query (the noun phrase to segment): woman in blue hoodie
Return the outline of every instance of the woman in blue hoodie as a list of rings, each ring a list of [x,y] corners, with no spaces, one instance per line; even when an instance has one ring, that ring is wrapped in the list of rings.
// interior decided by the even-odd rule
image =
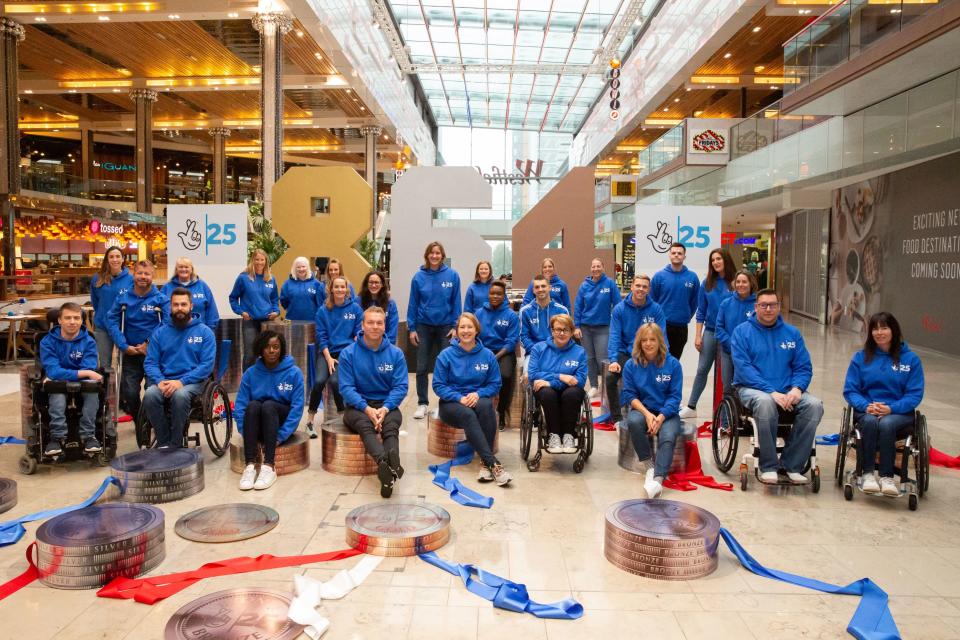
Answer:
[[[587,374],[586,351],[573,340],[574,324],[572,318],[565,313],[550,318],[551,339],[537,344],[532,351],[529,363],[529,377],[534,393],[543,411],[548,432],[547,451],[551,453],[575,453],[577,448],[574,438],[577,422],[585,393],[584,386]]]
[[[107,321],[109,312],[118,296],[134,287],[133,276],[126,267],[123,253],[119,247],[113,246],[106,250],[99,271],[91,278],[90,289],[91,301],[94,311],[94,335],[97,345],[100,366],[106,368],[111,366],[114,343],[109,332]]]
[[[295,259],[291,268],[290,276],[281,289],[278,300],[285,311],[285,319],[293,321],[313,321],[320,303],[318,296],[320,284],[310,271],[309,263],[306,257],[300,256]]]
[[[588,368],[588,377],[592,390],[592,395],[596,395],[599,389],[598,378],[601,363],[607,351],[610,331],[610,323],[613,310],[622,299],[618,285],[605,274],[603,262],[597,257],[591,261],[590,274],[581,285],[576,295],[573,318],[576,329],[574,335],[585,346]]]
[[[199,316],[200,320],[215,332],[220,319],[215,299],[211,289],[196,273],[193,263],[189,258],[181,257],[176,260],[174,277],[162,287],[161,291],[169,297],[173,290],[179,287],[184,288],[191,292],[193,308],[193,313]]]
[[[253,365],[259,355],[253,350],[253,344],[260,332],[263,321],[273,320],[279,316],[279,307],[278,284],[271,274],[267,253],[261,249],[257,249],[252,252],[246,270],[238,275],[229,297],[230,304],[233,312],[242,318],[243,360],[243,370]]]
[[[734,329],[747,320],[754,312],[756,297],[757,284],[754,276],[745,270],[739,270],[733,278],[733,294],[726,297],[719,307],[716,319],[715,330],[716,341],[720,346],[721,374],[724,392],[729,392],[732,387],[734,369],[731,348],[731,339]]]
[[[320,282],[319,288],[317,292],[317,299],[318,305],[322,305],[326,301],[328,294],[328,285],[337,277],[346,277],[343,270],[343,266],[340,260],[335,258],[330,258],[327,263],[325,271],[325,276],[324,280]],[[356,298],[356,293],[352,284],[349,287],[350,299]]]
[[[474,313],[481,325],[481,342],[493,352],[499,364],[502,386],[498,399],[497,411],[500,431],[504,430],[506,425],[506,416],[512,401],[514,389],[514,379],[517,367],[516,349],[519,338],[519,318],[506,301],[506,284],[498,280],[490,284],[487,302]]]
[[[239,486],[241,490],[261,490],[269,488],[276,480],[274,465],[276,448],[289,438],[296,430],[302,416],[304,378],[293,357],[288,355],[284,337],[277,332],[267,330],[258,335],[253,346],[258,357],[254,365],[243,374],[234,407],[233,414],[238,430],[243,436],[245,464]],[[263,461],[258,474],[255,466],[258,450],[262,445]]]
[[[921,360],[903,340],[900,325],[892,313],[880,312],[870,316],[864,348],[855,354],[848,368],[843,393],[845,399],[853,408],[855,422],[860,430],[861,442],[858,457],[862,465],[862,490],[867,493],[879,493],[890,496],[899,496],[899,488],[894,476],[897,437],[909,429],[914,423],[914,413],[924,394],[924,375]],[[878,449],[879,453],[879,484],[874,474]]]
[[[479,342],[480,323],[472,313],[462,313],[456,324],[456,339],[438,356],[434,370],[433,389],[440,399],[439,417],[447,425],[464,430],[467,440],[480,457],[482,464],[478,478],[480,482],[496,481],[499,486],[506,486],[512,479],[491,450],[498,429],[492,399],[500,390],[501,382],[498,363],[492,352]]]
[[[650,437],[657,437],[657,453],[653,468],[647,471],[644,486],[649,499],[657,498],[662,491],[663,480],[667,477],[673,458],[676,442],[682,432],[682,425],[677,411],[682,395],[682,370],[679,361],[669,353],[663,333],[658,325],[649,322],[640,327],[634,342],[632,356],[623,369],[623,390],[621,396],[621,404],[629,408],[627,424],[636,453],[641,461],[651,458]]]
[[[356,299],[360,306],[365,311],[373,305],[382,309],[386,312],[385,329],[385,336],[389,343],[396,345],[398,336],[399,316],[398,308],[387,287],[387,280],[384,273],[375,270],[367,273],[361,284],[360,292]]]
[[[468,312],[475,313],[487,303],[490,286],[494,280],[491,262],[486,261],[479,261],[476,267],[474,280],[468,287],[465,297],[463,309]]]
[[[344,411],[344,404],[339,389],[339,381],[337,373],[338,359],[342,351],[353,343],[360,332],[363,311],[349,294],[349,283],[345,277],[335,277],[330,284],[331,293],[324,304],[318,310],[315,319],[315,343],[317,352],[316,365],[316,380],[310,394],[307,429],[313,439],[315,431],[313,423],[320,401],[324,387],[329,381],[338,413]]]
[[[547,279],[550,285],[550,298],[568,310],[572,308],[571,306],[568,287],[566,283],[560,279],[556,272],[556,267],[554,261],[550,258],[545,258],[541,264],[541,272]],[[535,297],[533,291],[533,283],[532,279],[525,293],[522,301],[522,305],[526,305],[533,301]]]
[[[424,253],[424,264],[413,277],[410,290],[407,317],[410,344],[417,348],[416,381],[418,407],[413,417],[422,420],[426,415],[428,407],[428,374],[433,353],[445,350],[454,334],[454,327],[462,309],[459,274],[443,263],[446,255],[441,243],[435,241],[428,244]]]

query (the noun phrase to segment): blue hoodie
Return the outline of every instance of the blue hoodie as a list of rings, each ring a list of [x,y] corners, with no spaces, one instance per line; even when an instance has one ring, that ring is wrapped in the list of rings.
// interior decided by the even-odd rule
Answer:
[[[330,309],[325,305],[320,306],[315,317],[315,341],[318,354],[322,353],[323,349],[328,349],[331,354],[337,354],[354,342],[355,337],[360,333],[363,311],[357,303],[351,300]]]
[[[608,358],[611,363],[617,362],[620,353],[629,355],[632,351],[637,331],[643,324],[652,323],[657,324],[661,329],[666,340],[666,327],[664,313],[661,307],[648,296],[645,303],[642,307],[637,307],[633,300],[632,295],[628,295],[614,308],[611,319],[608,346]]]
[[[442,263],[439,269],[434,270],[422,265],[412,279],[407,312],[408,331],[414,332],[418,324],[437,326],[450,326],[454,325],[462,310],[459,273]]]
[[[203,323],[215,331],[219,322],[220,318],[214,295],[208,285],[203,281],[196,278],[185,284],[181,283],[175,275],[169,282],[164,285],[161,291],[169,298],[173,290],[179,287],[183,287],[191,292],[192,296],[193,313],[198,315]]]
[[[277,403],[289,405],[290,409],[285,421],[279,428],[277,438],[278,442],[283,442],[293,434],[301,420],[304,404],[304,378],[292,355],[286,355],[273,369],[269,369],[263,362],[262,358],[258,358],[253,366],[249,368],[243,373],[233,412],[233,417],[239,432],[243,434],[245,411],[252,400],[272,400]]]
[[[319,306],[322,302],[318,300],[318,292],[321,284],[313,277],[301,281],[292,277],[283,284],[279,296],[279,301],[285,310],[285,316],[286,320],[307,321],[313,321]]]
[[[52,380],[63,381],[78,381],[77,372],[81,370],[96,370],[98,366],[98,355],[96,342],[84,326],[81,326],[78,335],[70,341],[62,337],[62,330],[61,326],[54,326],[40,342],[40,358],[46,377]]]
[[[94,323],[97,328],[108,330],[108,315],[117,297],[134,287],[134,277],[125,267],[117,276],[112,278],[110,283],[98,287],[97,284],[100,280],[100,275],[96,274],[91,278],[90,289],[91,301],[94,311]]]
[[[384,338],[376,350],[372,349],[365,343],[362,332],[355,342],[341,352],[339,360],[339,389],[346,405],[361,411],[366,409],[369,401],[381,401],[388,410],[398,409],[405,397],[408,389],[408,370],[403,352]]]
[[[587,373],[587,358],[585,350],[571,338],[564,348],[558,348],[552,338],[535,346],[530,357],[528,369],[528,376],[530,381],[539,380],[546,380],[554,390],[561,391],[568,386],[560,380],[559,376],[563,374],[575,376],[579,387],[583,387],[586,381]]]
[[[919,405],[924,395],[924,374],[920,358],[903,341],[898,364],[894,363],[890,354],[877,348],[871,361],[867,364],[864,351],[857,352],[852,359],[847,371],[843,394],[847,402],[851,404],[856,411],[865,412],[868,405],[874,402],[881,402],[888,405],[893,414],[911,414]]]
[[[326,282],[320,282],[317,291],[317,304],[322,306],[325,302],[327,297],[327,289]],[[357,296],[353,285],[348,283],[350,298],[355,300]]]
[[[257,274],[252,281],[247,272],[242,272],[237,277],[233,288],[229,295],[230,306],[234,313],[240,316],[245,312],[254,320],[266,320],[270,313],[280,314],[279,304],[278,285],[276,277],[266,282],[262,274]]]
[[[491,398],[499,392],[502,383],[498,363],[493,353],[478,340],[471,351],[466,352],[455,338],[449,346],[441,352],[436,361],[434,369],[433,390],[442,401],[458,402],[467,394],[475,392],[482,398]]]
[[[141,297],[132,288],[116,298],[107,318],[107,328],[113,341],[121,352],[131,345],[138,345],[148,340],[153,332],[161,323],[169,322],[169,298],[158,290],[155,286],[151,287],[147,294]],[[121,313],[125,306],[125,317],[124,330],[121,334],[120,327]]]
[[[812,363],[803,339],[798,329],[786,323],[779,316],[772,327],[763,326],[755,315],[734,329],[731,340],[732,356],[734,367],[734,385],[756,389],[768,393],[776,392],[787,393],[794,387],[806,392],[812,377]]]
[[[571,306],[568,287],[564,281],[555,274],[550,278],[550,295],[551,299],[568,309],[572,308]],[[536,299],[532,289],[533,281],[531,280],[522,300],[522,305],[528,305]]]
[[[519,339],[519,317],[505,301],[497,309],[493,309],[488,302],[477,309],[475,313],[481,326],[480,338],[484,345],[495,353],[505,348],[508,353],[514,353]]]
[[[650,297],[662,307],[668,324],[679,325],[687,325],[696,312],[700,284],[696,275],[684,265],[679,272],[674,270],[670,264],[654,275],[651,284]]]
[[[467,312],[475,313],[480,309],[489,301],[489,289],[493,281],[492,279],[487,282],[474,282],[469,285],[466,293],[463,310]]]
[[[535,301],[520,308],[520,339],[526,353],[530,354],[537,343],[545,341],[551,337],[549,322],[550,318],[559,314],[569,314],[568,308],[561,305],[551,298],[546,307],[542,307]]]
[[[678,360],[668,353],[663,365],[659,368],[655,362],[650,362],[645,366],[637,363],[632,357],[625,363],[623,371],[623,383],[620,401],[622,406],[628,406],[636,398],[654,415],[662,414],[666,419],[677,415],[682,397],[682,369]]]
[[[622,298],[617,283],[604,274],[595,283],[591,277],[585,278],[578,291],[576,296],[574,316],[574,322],[577,327],[584,325],[603,326],[609,326],[613,309],[621,302]]]
[[[706,287],[706,278],[701,282],[698,295],[698,305],[696,313],[696,322],[704,324],[706,330],[715,330],[716,320],[720,306],[723,302],[731,293],[728,283],[722,278],[717,278],[713,290],[707,291]]]
[[[397,344],[399,320],[399,312],[395,301],[390,297],[386,310],[386,323],[385,336],[391,344]],[[373,301],[366,307],[361,306],[364,311],[370,306],[374,306]],[[360,305],[360,298],[355,298],[355,301]]]
[[[150,338],[144,368],[148,384],[155,384],[163,380],[178,380],[185,385],[197,383],[206,380],[213,370],[216,357],[216,339],[212,330],[200,320],[195,314],[186,328],[179,328],[170,323],[162,325],[155,330]]]
[[[742,323],[747,321],[754,311],[756,296],[753,292],[745,298],[741,299],[736,293],[732,293],[721,304],[717,315],[715,329],[717,340],[721,345],[725,353],[731,353],[730,341],[732,332]]]

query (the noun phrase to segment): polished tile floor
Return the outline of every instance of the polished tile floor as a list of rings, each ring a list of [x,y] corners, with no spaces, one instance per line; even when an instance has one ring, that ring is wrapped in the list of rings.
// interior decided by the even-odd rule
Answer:
[[[416,558],[386,559],[363,585],[341,601],[328,602],[322,609],[332,622],[326,638],[594,638],[638,633],[651,638],[841,638],[858,601],[853,597],[824,595],[751,575],[724,548],[717,572],[692,582],[664,582],[635,577],[608,564],[602,553],[603,514],[610,503],[645,496],[640,478],[617,467],[615,434],[598,431],[594,455],[581,475],[571,472],[572,456],[546,458],[539,473],[529,473],[520,465],[517,431],[503,434],[500,456],[516,479],[507,490],[484,484],[480,491],[497,499],[490,511],[457,505],[430,482],[427,466],[440,460],[426,453],[426,424],[411,418],[416,399],[411,396],[404,407],[406,436],[401,443],[406,474],[395,494],[440,504],[452,514],[453,539],[438,553],[446,559],[474,564],[527,585],[533,598],[544,603],[573,596],[583,604],[586,614],[578,621],[547,621],[494,609],[491,604],[467,592],[457,580]],[[859,494],[848,504],[832,481],[834,447],[819,448],[825,483],[819,496],[805,489],[765,490],[753,481],[747,493],[700,489],[690,492],[666,491],[663,497],[692,503],[712,511],[757,559],[768,566],[840,584],[869,576],[890,593],[892,611],[904,638],[960,638],[960,472],[934,468],[930,491],[917,512],[908,512],[905,500],[869,499]],[[380,500],[375,479],[334,476],[320,469],[320,441],[313,441],[313,467],[280,480],[266,492],[240,492],[228,459],[206,458],[206,488],[201,494],[165,506],[167,556],[157,573],[188,570],[209,561],[243,555],[313,553],[344,548],[343,517],[354,506]],[[172,612],[204,593],[247,584],[290,590],[295,572],[325,580],[355,559],[298,570],[287,569],[206,580],[155,606],[97,598],[93,591],[59,591],[35,583],[0,603],[0,638],[158,639]],[[262,502],[281,512],[280,526],[260,538],[215,546],[189,542],[173,534],[174,523],[182,514],[205,505],[242,501]],[[18,479],[20,503],[0,520],[78,502],[91,493],[107,472],[84,465],[42,470],[29,478],[16,473],[21,447],[0,446],[0,475]],[[811,391],[825,400],[826,414],[819,433],[836,433],[842,408],[840,392],[847,363],[859,340],[795,318],[803,329],[816,369]],[[935,448],[960,454],[960,395],[956,392],[959,360],[919,350],[925,366],[928,390],[923,404]],[[0,550],[0,578],[7,580],[25,569],[24,551],[39,524],[29,524],[24,541]],[[0,435],[19,434],[19,397],[13,394],[0,397]],[[454,471],[468,486],[475,487],[476,464]],[[714,473],[707,439],[699,442],[706,473]],[[689,389],[695,364],[690,346],[684,364]],[[135,447],[128,427],[121,440],[122,453]]]

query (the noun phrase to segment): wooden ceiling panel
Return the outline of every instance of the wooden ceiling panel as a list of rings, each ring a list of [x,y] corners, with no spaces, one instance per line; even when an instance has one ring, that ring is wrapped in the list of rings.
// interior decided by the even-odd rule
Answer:
[[[336,69],[325,53],[315,41],[309,33],[305,31],[300,21],[294,21],[293,29],[284,36],[284,52],[290,62],[298,67],[306,74],[324,75],[337,73]],[[320,54],[319,60],[316,54]]]
[[[329,96],[344,113],[349,117],[369,117],[372,115],[368,109],[366,109],[364,104],[356,95],[352,90],[331,90],[328,92]]]
[[[21,67],[39,72],[46,76],[59,80],[110,79],[125,77],[113,67],[83,53],[67,43],[27,24],[25,40],[19,45],[18,56]]]
[[[749,23],[738,31],[730,40],[717,50],[711,58],[697,70],[697,75],[753,75],[756,66],[762,64],[765,68],[760,72],[764,75],[781,75],[783,71],[783,53],[782,44],[798,32],[810,21],[810,17],[790,16],[768,16],[761,12]],[[731,54],[729,58],[724,57],[727,53]],[[755,28],[761,29],[755,32]]]

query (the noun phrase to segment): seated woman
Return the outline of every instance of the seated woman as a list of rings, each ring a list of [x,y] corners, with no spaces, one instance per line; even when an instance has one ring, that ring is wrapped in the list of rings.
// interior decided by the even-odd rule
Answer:
[[[534,393],[543,411],[549,436],[546,450],[551,453],[575,453],[577,449],[574,439],[574,433],[585,393],[584,386],[587,374],[587,359],[585,349],[573,341],[574,324],[570,314],[560,314],[550,318],[552,338],[535,346],[531,354],[529,364],[529,375]]]
[[[239,484],[241,490],[261,490],[269,488],[277,480],[274,466],[276,448],[295,432],[303,413],[304,387],[304,378],[293,357],[287,354],[287,348],[284,337],[276,331],[268,330],[259,334],[254,342],[254,351],[258,356],[253,366],[243,373],[233,412],[234,421],[243,437],[245,461],[246,465]],[[258,449],[262,443],[263,449],[263,461],[258,475],[255,465]]]
[[[654,467],[647,471],[644,487],[649,498],[656,498],[662,493],[662,484],[669,472],[677,439],[683,430],[678,413],[682,392],[682,369],[677,359],[669,354],[663,333],[658,325],[650,323],[641,326],[636,336],[631,357],[623,368],[623,389],[621,393],[621,404],[628,408],[627,424],[638,458],[642,461],[651,458],[651,438],[656,435],[658,447]]]
[[[440,400],[439,417],[446,425],[463,430],[467,440],[480,457],[482,464],[478,477],[479,482],[496,481],[499,486],[506,486],[512,479],[491,450],[497,431],[497,421],[492,399],[498,392],[501,386],[499,367],[494,354],[482,345],[478,339],[481,324],[472,313],[464,313],[458,318],[454,329],[456,336],[437,358],[434,369],[433,388]]]
[[[921,360],[903,340],[900,325],[891,313],[880,312],[870,316],[864,348],[854,355],[847,371],[843,394],[845,399],[853,408],[855,421],[860,431],[861,441],[859,454],[862,465],[862,490],[867,493],[881,493],[888,496],[899,496],[899,487],[893,476],[897,438],[913,425],[915,410],[922,399],[924,391],[924,375]],[[875,476],[876,458],[879,449],[879,484]]]

